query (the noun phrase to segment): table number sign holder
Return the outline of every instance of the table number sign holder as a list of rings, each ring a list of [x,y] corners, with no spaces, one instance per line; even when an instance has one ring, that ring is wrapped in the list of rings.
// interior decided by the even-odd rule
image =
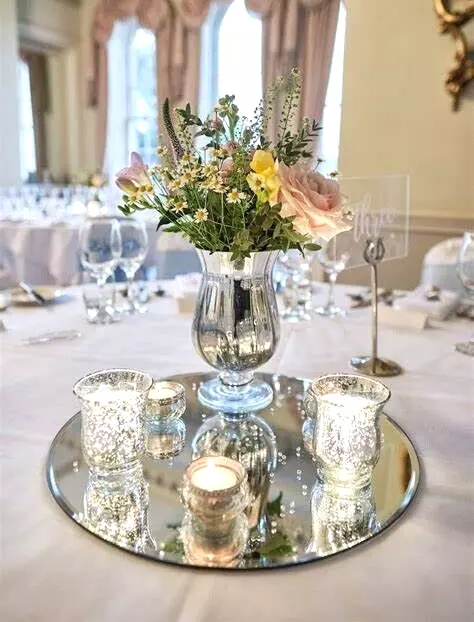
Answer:
[[[408,256],[409,204],[409,178],[404,175],[388,175],[376,177],[366,177],[342,178],[341,183],[341,191],[346,200],[346,211],[352,213],[353,223],[352,230],[343,234],[345,248],[349,248],[350,258],[346,265],[346,269],[369,265],[371,274],[372,342],[371,355],[354,356],[350,362],[352,367],[366,375],[384,377],[395,376],[404,372],[398,363],[378,356],[378,267],[381,262],[402,258]]]
[[[357,356],[352,358],[350,362],[353,367],[363,374],[371,376],[386,377],[400,375],[403,371],[402,367],[394,361],[378,357],[378,265],[383,259],[385,252],[383,238],[379,237],[367,239],[364,254],[365,261],[370,265],[371,273],[371,297],[372,319],[372,352],[370,356]]]

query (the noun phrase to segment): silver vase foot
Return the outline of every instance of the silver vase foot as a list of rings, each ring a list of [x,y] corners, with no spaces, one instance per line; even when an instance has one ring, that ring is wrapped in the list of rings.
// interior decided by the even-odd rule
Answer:
[[[201,404],[215,410],[231,414],[243,413],[260,410],[268,406],[273,401],[273,389],[269,384],[261,380],[254,379],[250,382],[242,386],[233,386],[224,384],[218,376],[206,382],[202,383],[198,391],[198,398]]]

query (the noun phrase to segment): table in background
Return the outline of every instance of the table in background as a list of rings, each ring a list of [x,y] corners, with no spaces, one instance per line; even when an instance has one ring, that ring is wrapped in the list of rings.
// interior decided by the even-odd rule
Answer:
[[[83,219],[78,218],[65,222],[53,222],[45,220],[23,221],[0,221],[0,265],[3,283],[0,282],[0,288],[12,286],[17,282],[22,280],[34,285],[46,285],[67,286],[81,282],[82,274],[79,257],[79,232]],[[200,270],[198,258],[194,248],[177,235],[156,233],[156,223],[149,221],[147,225],[149,240],[149,250],[143,266],[144,277],[150,271],[154,278],[170,278],[178,274]]]
[[[472,587],[473,445],[474,359],[455,352],[452,345],[472,334],[472,323],[457,318],[418,333],[381,327],[380,354],[401,363],[406,374],[385,380],[393,392],[387,411],[408,432],[421,456],[423,471],[419,495],[399,524],[373,542],[336,558],[288,570],[241,573],[187,570],[148,562],[124,553],[84,532],[64,515],[48,493],[43,469],[50,442],[63,423],[79,408],[70,390],[75,380],[90,371],[110,367],[132,367],[152,372],[156,377],[208,369],[194,351],[190,337],[191,316],[178,314],[174,299],[155,297],[146,316],[125,318],[121,323],[108,326],[85,325],[79,288],[73,302],[49,308],[11,309],[1,315],[9,331],[0,335],[2,356],[2,510],[3,621],[54,622],[238,622],[249,619],[264,622],[400,622],[467,622],[473,615]],[[350,371],[349,357],[368,352],[370,341],[370,308],[353,310],[346,319],[316,318],[308,323],[284,326],[281,346],[266,369],[284,374],[310,378],[331,372]],[[38,346],[23,346],[22,339],[42,332],[63,329],[81,329],[84,338]],[[348,304],[342,286],[336,290],[341,303]]]

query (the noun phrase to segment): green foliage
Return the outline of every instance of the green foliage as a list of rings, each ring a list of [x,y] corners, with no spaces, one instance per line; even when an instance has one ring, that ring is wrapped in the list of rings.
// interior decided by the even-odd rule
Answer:
[[[147,185],[137,187],[137,191],[125,197],[120,208],[123,214],[129,216],[138,210],[155,209],[159,215],[158,229],[163,227],[165,231],[178,232],[198,248],[216,252],[231,252],[234,259],[247,257],[250,253],[265,250],[316,249],[310,238],[295,231],[292,217],[282,217],[280,203],[271,204],[278,198],[260,178],[256,181],[252,161],[256,149],[265,151],[272,156],[274,162],[282,162],[289,167],[312,156],[311,143],[321,128],[316,121],[306,119],[296,131],[292,131],[301,93],[301,76],[296,70],[284,79],[278,79],[267,91],[259,104],[251,121],[241,117],[233,95],[221,97],[209,116],[203,120],[193,112],[190,105],[175,110],[173,120],[168,99],[163,103],[163,121],[174,154],[174,161],[164,147],[158,148],[161,164],[149,170],[151,193]],[[277,139],[272,143],[268,136],[268,127],[277,110],[282,110],[277,120]],[[278,181],[277,164],[272,179]],[[196,138],[201,146],[199,150],[195,145]]]

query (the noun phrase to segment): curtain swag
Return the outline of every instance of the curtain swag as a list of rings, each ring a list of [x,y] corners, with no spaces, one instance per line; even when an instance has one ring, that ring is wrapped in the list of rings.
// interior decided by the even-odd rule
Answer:
[[[208,13],[212,0],[100,0],[97,5],[92,24],[92,44],[93,60],[88,104],[97,108],[97,161],[103,166],[107,123],[107,42],[112,33],[115,21],[136,16],[141,26],[151,29],[159,39],[159,48],[157,72],[158,98],[162,102],[168,96],[173,107],[189,102],[194,109],[198,103],[200,59],[200,29]],[[261,17],[263,24],[263,79],[265,88],[277,77],[297,66],[301,69],[303,76],[302,102],[299,115],[320,118],[324,105],[338,17],[340,0],[245,0],[248,10]],[[225,4],[230,4],[232,0],[218,0]]]

